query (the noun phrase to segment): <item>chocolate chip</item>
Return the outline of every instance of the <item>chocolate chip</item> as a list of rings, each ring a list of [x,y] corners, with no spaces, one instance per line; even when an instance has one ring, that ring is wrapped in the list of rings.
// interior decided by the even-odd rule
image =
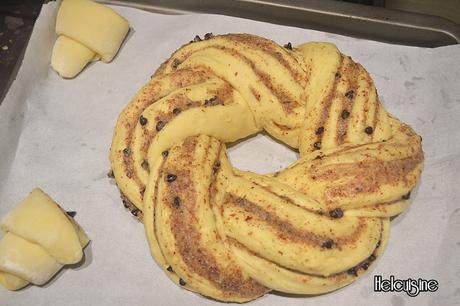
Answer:
[[[140,210],[136,208],[132,210],[131,213],[135,216],[137,217],[139,215],[140,211]]]
[[[284,45],[284,48],[291,50],[292,50],[292,46],[291,42],[288,42],[288,43]]]
[[[186,284],[186,282],[184,280],[180,278],[179,281],[179,283],[181,286],[185,286]]]
[[[324,131],[324,127],[322,126],[318,128],[315,133],[317,135],[321,135]]]
[[[149,164],[147,160],[143,160],[142,164],[141,162],[141,167],[146,170],[149,170]]]
[[[156,125],[156,131],[160,131],[166,124],[166,123],[162,121],[158,121]]]
[[[170,266],[168,266],[167,269],[168,272],[173,272],[173,268]]]
[[[175,115],[179,115],[177,114],[181,113],[182,110],[179,108],[174,108],[173,110],[173,114]]]
[[[376,258],[377,257],[373,254],[371,254],[368,259],[370,263],[371,262],[374,261]]]
[[[381,243],[380,239],[376,245],[376,248],[379,248],[381,244]]]
[[[334,245],[335,244],[333,240],[331,239],[327,239],[329,240],[324,241],[321,246],[323,248],[331,249]]]
[[[320,160],[324,157],[322,155],[318,155],[313,159],[318,160]]]
[[[210,33],[206,33],[204,36],[204,39],[207,40],[213,37],[213,35],[210,31]]]
[[[373,132],[373,128],[370,126],[369,126],[365,128],[365,133],[369,135],[371,135]]]
[[[162,155],[165,159],[168,155],[169,153],[170,152],[166,150],[162,152]]]
[[[124,150],[123,148],[123,153],[125,157],[129,157],[130,153],[131,155],[131,150],[129,148],[125,148]]]
[[[140,124],[143,126],[147,124],[148,122],[147,118],[146,118],[141,115],[139,119]]]
[[[363,263],[361,267],[365,270],[367,270],[369,267],[369,262],[364,262],[366,263]]]
[[[194,42],[198,42],[202,40],[199,35],[196,35],[193,40]]]
[[[123,199],[122,202],[125,208],[128,208],[130,206],[128,201],[125,199]]]
[[[179,66],[181,62],[177,59],[174,59],[172,63],[172,68],[175,69]]]
[[[351,98],[352,100],[354,96],[354,92],[355,91],[351,90],[345,93],[345,97],[351,100]]]
[[[335,79],[340,79],[341,78],[341,74],[338,72],[336,72],[335,75]]]
[[[145,192],[145,188],[146,187],[140,189],[140,194],[143,198]]]
[[[66,211],[66,214],[71,217],[74,218],[76,215],[76,211]]]
[[[358,276],[356,267],[354,267],[349,269],[348,268],[347,273],[351,275]]]
[[[213,170],[212,168],[213,174],[216,174],[218,171],[221,165],[219,161],[217,161],[213,166]]]
[[[167,182],[172,182],[176,180],[177,176],[173,174],[167,174],[166,179]]]
[[[347,110],[343,110],[341,116],[342,119],[346,119],[348,118],[350,114]]]
[[[330,217],[335,218],[342,218],[344,214],[342,210],[343,209],[338,208],[334,208],[336,209],[330,211],[329,213]]]
[[[214,106],[218,104],[219,104],[219,102],[217,98],[217,96],[215,96],[209,99],[206,99],[204,105],[206,107],[210,106]]]
[[[316,141],[313,145],[314,148],[318,150],[321,148],[321,143],[319,140],[317,143]]]
[[[180,208],[181,202],[180,198],[176,196],[176,198],[175,196],[173,200],[173,204],[172,206],[176,209]]]
[[[110,178],[114,178],[114,174],[113,170],[110,170],[107,174],[108,177]]]
[[[402,196],[402,199],[406,200],[410,199],[411,193],[411,191],[408,192],[408,193]]]

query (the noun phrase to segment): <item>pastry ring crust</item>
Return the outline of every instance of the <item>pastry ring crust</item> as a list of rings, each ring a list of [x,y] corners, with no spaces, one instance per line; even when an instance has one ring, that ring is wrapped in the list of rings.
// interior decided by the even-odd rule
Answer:
[[[181,47],[162,65],[122,112],[115,128],[110,157],[116,181],[126,200],[136,207],[136,214],[141,212],[152,255],[172,280],[188,289],[221,301],[245,302],[256,298],[271,290],[297,294],[320,294],[338,289],[357,279],[383,251],[387,241],[390,218],[402,212],[407,206],[408,195],[420,176],[423,160],[421,139],[410,127],[387,113],[380,102],[372,79],[362,66],[340,52],[334,44],[310,42],[293,48],[289,45],[282,47],[268,39],[246,34],[227,34],[194,41]],[[294,164],[279,172],[263,175],[241,171],[232,167],[226,156],[225,144],[254,134],[264,130],[274,138],[299,151],[300,157]]]

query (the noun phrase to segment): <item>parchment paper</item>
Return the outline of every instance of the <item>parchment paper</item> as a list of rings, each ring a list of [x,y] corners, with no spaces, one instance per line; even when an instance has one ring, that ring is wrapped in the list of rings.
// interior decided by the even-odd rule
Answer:
[[[45,4],[36,24],[19,73],[0,108],[0,216],[4,214],[27,195],[34,186],[40,186],[60,203],[65,209],[78,211],[76,218],[92,239],[83,265],[62,271],[45,287],[30,286],[17,292],[10,292],[0,287],[0,305],[210,305],[218,303],[177,287],[164,274],[152,259],[146,241],[143,226],[127,213],[121,203],[116,185],[105,176],[109,169],[108,152],[116,119],[122,109],[153,72],[174,50],[197,34],[239,32],[258,34],[283,44],[289,41],[294,45],[310,40],[335,42],[341,50],[365,66],[375,80],[379,93],[387,110],[410,124],[422,135],[426,161],[421,183],[413,194],[410,209],[392,221],[390,242],[382,258],[364,277],[344,289],[317,297],[288,297],[269,294],[250,305],[455,305],[460,298],[460,193],[458,189],[460,165],[460,46],[427,49],[392,45],[230,17],[207,15],[165,16],[122,7],[113,7],[130,21],[132,29],[119,54],[111,64],[94,63],[73,80],[62,80],[49,66],[51,51],[55,40],[54,25],[58,3]],[[296,154],[264,136],[258,136],[231,149],[230,156],[235,166],[263,173],[284,167],[296,159]],[[391,274],[400,279],[414,278],[437,279],[440,289],[434,293],[421,293],[417,298],[410,298],[404,293],[373,293],[373,277],[376,273],[388,279]]]

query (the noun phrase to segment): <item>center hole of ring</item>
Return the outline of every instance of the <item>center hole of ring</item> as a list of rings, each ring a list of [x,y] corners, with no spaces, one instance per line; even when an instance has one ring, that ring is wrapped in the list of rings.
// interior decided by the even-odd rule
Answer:
[[[232,166],[243,171],[249,171],[261,174],[265,174],[282,170],[289,166],[299,158],[298,152],[287,146],[275,140],[269,136],[263,133],[258,134],[227,145],[227,153]]]

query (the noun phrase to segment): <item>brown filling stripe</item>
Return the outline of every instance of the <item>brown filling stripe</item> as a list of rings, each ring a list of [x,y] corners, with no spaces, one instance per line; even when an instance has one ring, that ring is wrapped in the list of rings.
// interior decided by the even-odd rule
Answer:
[[[171,232],[173,233],[178,250],[182,259],[187,266],[189,270],[209,280],[214,286],[230,296],[250,297],[262,295],[267,289],[251,279],[245,279],[239,267],[235,265],[227,267],[223,269],[211,253],[206,246],[202,245],[201,239],[201,235],[195,214],[197,210],[196,196],[196,192],[193,187],[192,174],[193,169],[177,169],[172,165],[166,164],[163,170],[163,174],[170,173],[174,173],[177,177],[174,181],[166,185],[167,190],[167,194],[166,198],[161,200],[166,201],[170,204],[169,208],[171,212]],[[193,157],[193,153],[197,144],[196,137],[192,137],[186,139],[177,158],[184,160],[191,160]],[[165,180],[164,175],[160,180]]]

